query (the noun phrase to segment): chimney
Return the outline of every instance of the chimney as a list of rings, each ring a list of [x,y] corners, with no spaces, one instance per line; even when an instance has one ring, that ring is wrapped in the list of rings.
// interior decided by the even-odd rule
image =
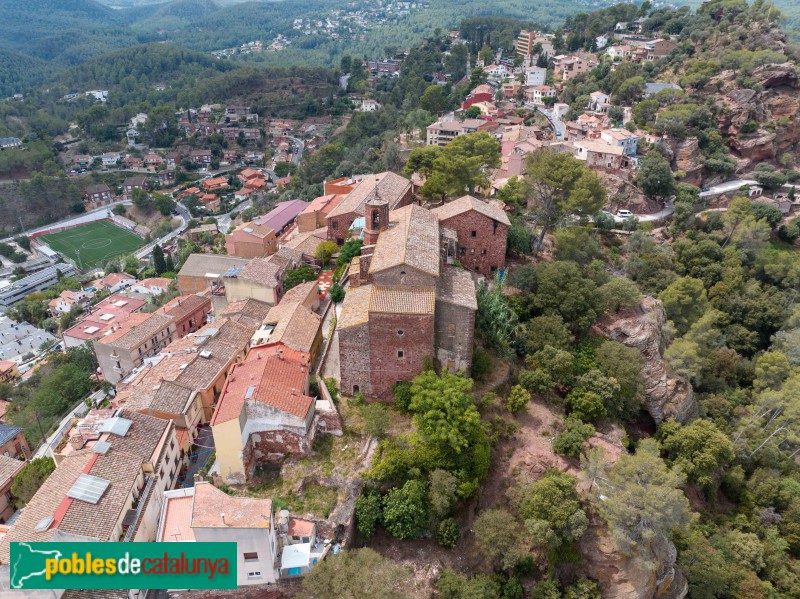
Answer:
[[[69,436],[69,442],[70,446],[75,450],[79,450],[82,449],[84,445],[84,441],[82,437],[79,433],[77,433]]]
[[[227,526],[228,525],[225,521],[225,514],[224,512],[220,514],[222,521],[223,524]]]

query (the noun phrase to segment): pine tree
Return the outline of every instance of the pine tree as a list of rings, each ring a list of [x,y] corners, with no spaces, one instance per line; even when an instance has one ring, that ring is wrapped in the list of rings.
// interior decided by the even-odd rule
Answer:
[[[167,253],[165,257],[165,262],[166,272],[175,272],[175,265],[172,257],[170,253]]]
[[[153,262],[153,266],[156,273],[160,275],[167,271],[167,267],[163,251],[159,245],[155,245],[153,249],[153,255],[152,253]]]

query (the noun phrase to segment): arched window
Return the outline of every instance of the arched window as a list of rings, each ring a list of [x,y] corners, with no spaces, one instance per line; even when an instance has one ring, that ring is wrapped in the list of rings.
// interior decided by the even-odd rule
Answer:
[[[376,210],[374,210],[372,214],[372,225],[373,229],[378,229],[380,226],[380,211]]]

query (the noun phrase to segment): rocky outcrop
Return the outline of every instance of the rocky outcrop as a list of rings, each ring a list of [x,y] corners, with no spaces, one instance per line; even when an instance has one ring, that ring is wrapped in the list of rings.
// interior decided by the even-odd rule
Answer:
[[[668,541],[663,556],[654,569],[643,560],[628,555],[620,549],[604,524],[599,518],[593,517],[587,530],[578,545],[588,576],[598,582],[604,599],[682,599],[687,596],[688,588],[686,579],[682,572],[675,567],[676,549]]]
[[[699,145],[697,138],[688,138],[676,144],[674,152],[675,171],[684,171],[685,177],[681,180],[683,182],[699,186],[702,182],[703,161]]]
[[[595,325],[595,332],[639,350],[643,355],[645,362],[643,373],[646,394],[644,408],[658,424],[670,418],[674,418],[681,423],[697,417],[698,413],[696,401],[690,383],[670,370],[662,356],[668,342],[664,329],[666,317],[663,305],[659,300],[649,297],[645,297],[640,308],[615,315],[607,316]]]
[[[710,81],[705,90],[715,97],[717,123],[722,134],[727,137],[733,154],[739,161],[738,170],[747,170],[760,162],[774,160],[800,141],[800,100],[797,91],[800,86],[800,79],[792,63],[766,65],[755,69],[751,77],[755,84],[755,89],[737,89],[737,73],[730,70],[724,71]],[[758,129],[751,133],[743,133],[744,126],[751,121],[758,123]]]

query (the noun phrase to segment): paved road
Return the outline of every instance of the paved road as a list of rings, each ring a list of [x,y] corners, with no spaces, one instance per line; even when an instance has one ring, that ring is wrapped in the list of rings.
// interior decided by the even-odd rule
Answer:
[[[702,191],[699,195],[700,198],[705,198],[718,196],[726,193],[733,192],[744,186],[758,185],[757,181],[753,180],[734,180],[709,187],[706,191]]]
[[[292,140],[294,148],[294,153],[292,159],[295,164],[299,164],[300,161],[305,148],[304,142],[299,138],[288,136],[287,137]]]
[[[565,127],[562,121],[559,119],[550,111],[541,106],[526,102],[525,107],[531,109],[535,109],[544,116],[552,125],[556,134],[556,139],[564,139],[564,135]]]
[[[661,220],[673,214],[674,210],[674,203],[672,199],[670,199],[665,208],[655,213],[649,214],[634,214],[633,217],[637,218],[641,224],[641,222],[651,222]],[[614,215],[614,219],[616,223],[624,222],[626,219]]]

